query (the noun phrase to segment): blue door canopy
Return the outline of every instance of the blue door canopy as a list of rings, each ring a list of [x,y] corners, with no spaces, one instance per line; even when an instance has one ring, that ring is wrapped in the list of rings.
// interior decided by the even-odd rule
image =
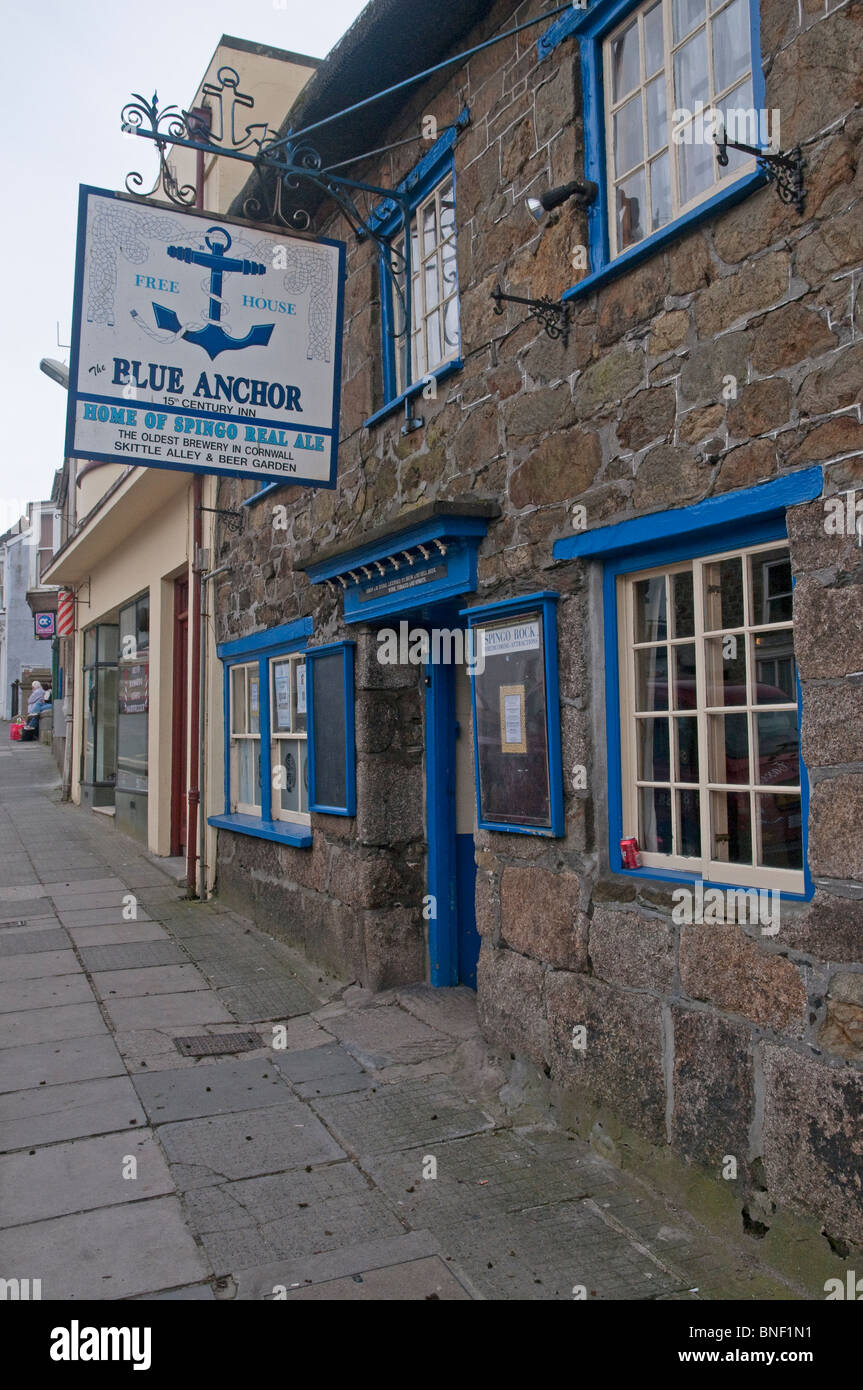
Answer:
[[[362,545],[334,548],[302,567],[312,583],[326,583],[344,593],[345,623],[373,621],[476,591],[477,552],[491,519],[501,514],[498,503],[472,500],[432,502],[368,533]]]

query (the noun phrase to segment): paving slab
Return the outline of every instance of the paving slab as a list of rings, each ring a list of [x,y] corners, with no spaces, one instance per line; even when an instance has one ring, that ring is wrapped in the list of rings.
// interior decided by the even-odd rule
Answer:
[[[174,1191],[174,1185],[160,1149],[148,1129],[106,1135],[50,1145],[31,1151],[8,1154],[0,1158],[0,1227],[20,1225],[95,1208],[132,1202]],[[137,1159],[137,1177],[124,1179],[123,1172],[129,1157]]]
[[[327,1021],[327,1026],[361,1065],[375,1070],[397,1063],[414,1063],[451,1051],[455,1045],[453,1038],[438,1032],[394,1004],[389,1006],[369,1008],[336,1016]]]
[[[398,990],[397,997],[399,1004],[430,1027],[463,1040],[479,1035],[476,993],[464,986],[448,988],[435,988],[425,985],[418,985]]]
[[[313,996],[297,981],[279,979],[269,980],[263,976],[260,983],[231,985],[218,990],[218,995],[239,1021],[254,1022],[268,1020],[281,1020],[296,1016],[309,1014],[320,1001]],[[202,961],[202,968],[207,972],[207,961]]]
[[[435,1256],[427,1259],[370,1271],[347,1278],[286,1290],[285,1301],[411,1301],[423,1300],[446,1301],[471,1301],[471,1295],[439,1257]]]
[[[177,1120],[241,1111],[282,1103],[290,1099],[290,1093],[278,1070],[270,1063],[260,1060],[223,1060],[216,1065],[160,1071],[151,1075],[142,1073],[135,1076],[134,1085],[152,1123],[158,1125]]]
[[[29,917],[21,916],[8,920],[0,924],[0,939],[14,938],[24,933],[51,930],[57,930],[61,925],[58,919],[52,912],[46,915]]]
[[[0,1152],[101,1134],[146,1125],[146,1116],[129,1079],[125,1075],[36,1088],[0,1095]]]
[[[300,1096],[305,1098],[341,1094],[371,1087],[376,1083],[339,1044],[331,1044],[327,1046],[314,1048],[306,1052],[284,1052],[274,1048],[273,1057],[276,1065],[283,1074],[291,1080]]]
[[[189,991],[184,993],[158,994],[106,1000],[105,1005],[115,1028],[122,1030],[178,1028],[201,1024],[231,1021],[231,1014],[210,991]]]
[[[48,1086],[92,1078],[122,1075],[125,1071],[122,1059],[113,1039],[104,1029],[101,1034],[63,1040],[62,1045],[56,1042],[46,1042],[0,1049],[0,1094],[31,1087]]]
[[[0,1015],[16,1011],[45,1009],[63,1004],[94,1003],[94,996],[85,975],[78,969],[77,974],[13,981],[0,981]]]
[[[93,912],[99,910],[113,910],[122,918],[122,911],[125,905],[124,898],[128,898],[130,891],[124,884],[116,888],[89,892],[85,894],[73,893],[53,894],[51,900],[55,909],[61,917],[64,913]],[[144,905],[138,897],[139,918],[144,911]],[[113,915],[111,921],[115,920]]]
[[[204,1283],[186,1286],[161,1292],[136,1295],[132,1301],[216,1301],[215,1295],[210,1284]]]
[[[0,902],[5,903],[29,902],[43,897],[46,891],[43,885],[36,884],[13,887],[0,886]]]
[[[111,906],[97,907],[88,906],[77,909],[62,909],[57,906],[57,913],[63,925],[70,928],[121,925],[128,925],[151,920],[143,908],[138,905],[135,917],[131,919],[123,915],[123,903],[120,899]]]
[[[222,1182],[342,1159],[346,1155],[304,1102],[290,1101],[284,1104],[251,1111],[179,1122],[162,1126],[159,1135],[178,1187],[185,1191]]]
[[[80,950],[101,945],[146,943],[160,941],[167,944],[170,938],[158,923],[150,921],[137,923],[116,923],[112,925],[90,926],[74,926],[68,928],[69,934]]]
[[[46,951],[55,951],[70,948],[72,943],[68,934],[61,928],[55,926],[50,929],[42,929],[19,931],[0,931],[0,958],[8,956],[31,954]]]
[[[77,1003],[66,1005],[59,1005],[53,1008],[3,1013],[0,1017],[0,1049],[13,1048],[32,1043],[47,1042],[94,1035],[108,1030],[96,1003]]]
[[[53,914],[54,909],[50,898],[41,897],[12,901],[0,900],[0,928],[10,921],[26,916],[31,918]]]
[[[127,889],[122,880],[115,876],[103,876],[93,878],[88,876],[80,878],[54,881],[46,881],[42,886],[45,893],[53,897],[88,897],[93,892],[114,891],[122,893]]]
[[[87,970],[92,974],[131,969],[140,969],[156,966],[189,964],[188,956],[172,942],[167,939],[163,940],[87,946],[81,949],[81,957]]]
[[[380,1154],[420,1145],[428,1146],[493,1128],[493,1120],[439,1076],[433,1076],[419,1080],[403,1081],[377,1087],[372,1090],[313,1101],[314,1108],[349,1151],[362,1156]]]
[[[3,1233],[1,1247],[3,1268],[34,1272],[29,1276],[42,1278],[42,1300],[96,1300],[117,1299],[178,1285],[176,1281],[194,1283],[210,1276],[200,1251],[186,1227],[179,1201],[174,1197],[163,1197],[24,1225]]]
[[[337,1163],[310,1171],[282,1172],[248,1180],[197,1189],[186,1194],[183,1205],[217,1275],[255,1264],[347,1247],[378,1237],[397,1236],[405,1229],[381,1194],[372,1189],[365,1177],[351,1163]]]
[[[51,951],[0,957],[0,980],[6,982],[66,975],[80,969],[79,964],[74,952],[71,948],[66,950]]]
[[[102,999],[107,1000],[113,997],[121,998],[155,994],[188,992],[208,989],[207,982],[193,964],[181,964],[102,971],[93,974],[93,985]]]
[[[260,1267],[250,1267],[233,1271],[237,1289],[237,1299],[242,1301],[272,1299],[276,1288],[313,1284],[350,1276],[381,1268],[390,1267],[435,1255],[440,1249],[438,1241],[428,1231],[413,1231],[309,1255],[294,1260],[280,1261]]]

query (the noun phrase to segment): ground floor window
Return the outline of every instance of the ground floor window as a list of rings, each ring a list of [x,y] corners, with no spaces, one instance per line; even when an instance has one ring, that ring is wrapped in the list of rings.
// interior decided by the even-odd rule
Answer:
[[[116,623],[102,623],[86,629],[83,635],[84,643],[83,685],[84,689],[84,739],[81,781],[88,785],[106,788],[115,786],[117,775],[117,686],[118,628]]]
[[[803,802],[790,555],[785,541],[724,551],[618,577],[621,762],[624,837],[636,836],[643,866],[692,871],[706,880],[796,892],[804,890]]]
[[[261,742],[260,729],[260,675],[258,662],[232,666],[230,674],[230,804],[233,811],[260,816],[262,807],[260,757]]]
[[[309,823],[309,788],[307,746],[306,660],[303,653],[270,659],[271,764],[273,775],[272,811],[274,819],[299,820]]]

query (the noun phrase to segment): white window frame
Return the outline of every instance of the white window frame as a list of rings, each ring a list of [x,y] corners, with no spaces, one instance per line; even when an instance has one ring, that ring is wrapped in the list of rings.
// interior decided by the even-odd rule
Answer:
[[[675,145],[674,134],[684,135],[689,122],[685,120],[672,128],[672,116],[676,109],[673,80],[675,54],[697,33],[706,28],[709,98],[705,103],[705,115],[714,106],[724,113],[726,99],[747,80],[746,74],[739,76],[727,87],[716,90],[711,29],[718,18],[735,0],[704,0],[704,19],[677,42],[673,41],[672,0],[658,0],[663,10],[663,37],[667,138],[665,144],[648,154],[646,87],[663,69],[647,74],[645,68],[644,15],[655,7],[657,0],[645,0],[602,39],[606,171],[606,195],[608,208],[609,250],[611,260],[638,245],[728,187],[734,180],[756,169],[756,160],[737,151],[728,149],[728,165],[723,169],[714,161],[714,182],[685,203],[680,198],[679,145]],[[616,174],[614,154],[614,115],[637,93],[641,95],[643,139],[641,160],[629,170]],[[617,188],[640,170],[645,170],[645,215],[641,237],[625,246],[619,245],[616,199]],[[639,28],[639,83],[615,101],[613,94],[612,45],[634,23]],[[646,224],[652,219],[649,166],[660,158],[664,150],[669,154],[671,207],[669,218],[655,228]],[[748,81],[753,86],[751,39]],[[746,22],[749,23],[749,0],[745,0]]]
[[[456,251],[455,187],[453,170],[449,170],[417,206],[410,216],[412,305],[411,382],[404,382],[403,337],[395,338],[395,377],[397,396],[424,379],[428,374],[457,359],[460,352],[460,311]],[[428,323],[436,314],[439,322],[441,356],[432,362],[428,350]],[[419,246],[426,211],[434,208],[434,244],[420,255]],[[447,313],[451,304],[455,305],[455,342],[448,345],[446,330]],[[427,271],[434,265],[438,295],[433,301],[429,302]],[[398,333],[404,328],[397,295],[394,295],[394,317]],[[405,235],[403,231],[393,239],[394,252],[403,255]],[[444,203],[450,213],[451,227],[446,235],[442,235]],[[446,275],[444,264],[445,251],[447,263]]]
[[[308,777],[308,708],[300,709],[300,688],[297,677],[301,666],[303,673],[303,704],[305,704],[306,652],[280,654],[269,658],[267,664],[268,679],[270,683],[270,715],[271,769],[281,764],[280,749],[286,743],[297,745],[296,758],[299,777],[301,768],[305,766]],[[290,729],[279,729],[278,724],[278,709],[275,694],[275,667],[290,663]],[[272,819],[307,825],[311,825],[311,818],[308,808],[309,797],[308,786],[305,790],[306,811],[284,810],[281,805],[281,789],[273,785],[272,790]],[[297,728],[298,714],[303,716],[305,727]],[[300,802],[303,797],[301,782]]]
[[[230,801],[232,812],[261,818],[262,805],[243,802],[239,799],[240,777],[240,744],[250,743],[258,745],[258,777],[260,781],[260,714],[261,708],[259,662],[255,660],[248,662],[239,662],[231,665],[229,676],[230,756]],[[244,672],[244,716],[242,729],[237,729],[234,689],[235,674]],[[250,673],[258,683],[258,731],[251,729],[252,720],[249,695]]]
[[[801,780],[803,775],[798,699],[792,701],[760,704],[756,702],[755,636],[760,633],[786,631],[793,636],[793,621],[764,624],[751,611],[751,572],[758,555],[787,548],[787,541],[778,540],[706,555],[689,560],[636,571],[618,577],[622,801],[624,837],[639,837],[639,793],[641,786],[670,786],[672,823],[676,839],[678,820],[676,791],[682,787],[699,792],[701,856],[648,852],[639,847],[643,867],[685,872],[710,882],[799,894],[805,892],[805,862],[799,870],[759,865],[760,821],[757,812],[757,775],[755,715],[793,711],[797,722]],[[669,718],[669,780],[658,782],[639,776],[637,724],[652,714],[636,710],[636,652],[654,646],[666,647],[669,657],[667,710],[655,710],[652,715]],[[666,601],[669,627],[663,640],[635,642],[635,585],[643,579],[692,572],[694,601],[694,635],[675,637],[670,630],[670,584],[666,580]],[[673,647],[695,644],[696,652],[696,703],[692,712],[697,718],[699,782],[683,783],[675,775]],[[736,864],[713,856],[710,821],[712,792],[749,793],[749,823],[753,863]],[[711,707],[707,702],[707,637],[734,635],[748,653],[746,703]],[[710,739],[716,737],[707,716],[725,714],[747,714],[749,781],[731,784],[711,780],[712,761]],[[745,567],[743,626],[725,628],[708,626],[705,567],[740,556]],[[798,795],[803,813],[802,785],[800,781],[793,785],[769,785],[767,795]],[[805,834],[801,824],[801,841],[805,857]]]

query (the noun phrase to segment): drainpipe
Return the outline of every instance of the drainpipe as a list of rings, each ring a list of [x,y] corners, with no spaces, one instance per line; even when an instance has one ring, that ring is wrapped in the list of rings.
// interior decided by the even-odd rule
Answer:
[[[201,762],[199,749],[200,731],[202,629],[202,595],[201,572],[203,478],[196,472],[193,483],[193,539],[192,580],[189,609],[192,622],[192,649],[191,656],[192,682],[188,739],[189,750],[194,750],[190,762],[190,783],[187,795],[188,808],[186,841],[187,867],[186,873],[187,885],[186,896],[193,899],[196,895],[196,844],[200,795]]]

